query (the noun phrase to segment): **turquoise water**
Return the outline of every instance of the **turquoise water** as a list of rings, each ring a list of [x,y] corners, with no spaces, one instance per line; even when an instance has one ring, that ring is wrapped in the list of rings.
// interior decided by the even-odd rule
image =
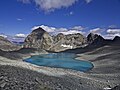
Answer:
[[[93,64],[89,62],[85,61],[77,60],[75,59],[76,55],[71,53],[49,53],[51,54],[46,54],[37,56],[33,56],[30,58],[23,60],[25,61],[36,65],[43,66],[51,67],[60,68],[71,69],[85,72],[86,71],[90,70],[93,66]]]

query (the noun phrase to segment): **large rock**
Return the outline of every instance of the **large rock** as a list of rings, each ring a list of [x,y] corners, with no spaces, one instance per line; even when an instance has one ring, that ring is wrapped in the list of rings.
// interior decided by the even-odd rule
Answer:
[[[49,47],[50,49],[53,43],[53,40],[51,36],[44,30],[42,28],[38,28],[38,29],[33,30],[31,34],[27,36],[26,40],[25,38],[24,47],[27,48],[37,48],[42,49],[49,50]]]
[[[0,36],[0,49],[4,51],[12,51],[20,49],[21,47],[14,44],[5,38]]]

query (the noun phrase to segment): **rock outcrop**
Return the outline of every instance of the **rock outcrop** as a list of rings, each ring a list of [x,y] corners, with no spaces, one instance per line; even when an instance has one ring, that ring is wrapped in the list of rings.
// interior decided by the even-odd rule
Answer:
[[[101,46],[108,43],[107,39],[106,41],[102,36],[96,34],[90,33],[87,37],[87,42],[90,47],[93,46],[93,47],[97,46]]]
[[[31,34],[27,36],[27,37],[24,42],[24,47],[27,48],[37,48],[42,49],[49,50],[53,43],[53,39],[52,38],[46,31],[41,28],[40,28],[33,30]]]
[[[20,49],[21,47],[14,44],[5,38],[0,36],[0,49],[4,51],[12,51]]]
[[[71,49],[78,48],[85,44],[86,43],[86,39],[83,35],[79,33],[75,34],[71,34],[65,35],[61,33],[59,34],[53,38],[54,40],[54,44],[52,48],[49,50],[54,51],[59,51],[57,52],[62,51],[67,49]]]
[[[87,36],[87,43],[89,44],[93,43],[93,41],[99,37],[99,35],[91,33]]]

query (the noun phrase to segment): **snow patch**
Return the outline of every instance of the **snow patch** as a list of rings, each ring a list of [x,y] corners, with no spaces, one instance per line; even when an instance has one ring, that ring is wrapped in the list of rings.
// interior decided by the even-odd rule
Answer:
[[[63,47],[72,49],[73,47],[74,46],[62,44],[61,46]]]

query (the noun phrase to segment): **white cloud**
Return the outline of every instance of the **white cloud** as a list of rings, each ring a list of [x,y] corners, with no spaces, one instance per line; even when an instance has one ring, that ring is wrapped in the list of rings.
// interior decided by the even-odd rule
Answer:
[[[114,39],[115,36],[119,36],[120,38],[120,34],[107,34],[103,36],[105,39]]]
[[[1,34],[0,35],[2,37],[7,38],[7,35]]]
[[[30,30],[34,30],[40,28],[40,27],[46,31],[50,33],[50,32],[54,32],[56,29],[56,28],[43,25],[39,26],[35,26]]]
[[[100,28],[96,28],[91,30],[90,29],[90,33],[92,33],[101,35],[101,33],[105,30]]]
[[[89,3],[93,0],[84,0],[87,2],[85,3]]]
[[[84,30],[85,28],[81,26],[74,26],[74,27],[70,29],[74,30]]]
[[[120,34],[120,29],[108,29],[107,32],[109,34]]]
[[[43,25],[39,26],[45,30],[50,33],[51,32],[55,32],[56,28],[52,27],[44,26],[46,25]]]
[[[72,11],[69,12],[64,14],[66,16],[70,16],[74,15],[74,12]]]
[[[118,27],[115,25],[111,25],[107,27],[112,28],[113,28],[113,29]]]
[[[53,35],[55,35],[59,33],[62,33],[66,35],[69,34],[73,34],[78,33],[85,34],[85,32],[81,31],[81,30],[85,29],[81,26],[76,26],[70,29],[64,28],[59,28],[51,27],[43,25],[39,26],[35,26],[31,29],[34,30],[40,27],[42,28],[49,33]]]
[[[35,2],[38,7],[47,12],[54,11],[56,9],[64,8],[65,7],[66,8],[73,5],[76,1],[79,1],[77,0],[18,0],[21,1],[24,3],[28,3],[33,1],[34,2]]]
[[[18,34],[16,34],[15,37],[20,38],[24,38],[28,35],[20,33]]]
[[[84,34],[84,32],[75,30],[67,30],[69,31],[59,32],[61,33],[65,34],[63,35],[74,34],[79,33]]]
[[[22,19],[21,18],[17,18],[17,21],[22,21]]]
[[[73,15],[74,13],[72,11],[68,14],[70,15]]]
[[[41,26],[35,26],[31,29],[34,30],[40,27],[44,29],[46,31],[52,35],[56,35],[60,33],[63,33],[64,35],[73,34],[79,33],[85,35],[89,34],[87,33],[92,33],[97,34],[102,36],[106,39],[112,39],[116,36],[120,36],[120,29],[109,29],[107,30],[103,28],[96,28],[92,29],[89,31],[87,30],[89,29],[81,26],[75,26],[71,28],[60,28],[52,27],[44,25],[39,25]]]
[[[30,0],[18,0],[16,1],[20,1],[24,3],[30,3]]]
[[[35,26],[30,30],[34,30],[39,28],[41,26]]]
[[[108,29],[107,32],[106,36],[105,34],[104,37],[106,39],[112,39],[116,36],[120,36],[120,29]]]

